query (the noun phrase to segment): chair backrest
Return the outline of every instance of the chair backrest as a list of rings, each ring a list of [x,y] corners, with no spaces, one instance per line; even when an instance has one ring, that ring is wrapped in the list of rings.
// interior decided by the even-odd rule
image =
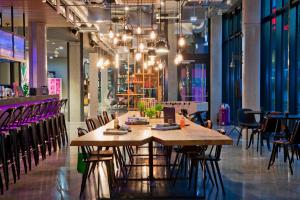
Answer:
[[[245,108],[241,108],[243,109],[239,109],[238,112],[238,117],[237,119],[239,124],[244,123],[257,123],[256,118],[255,120],[255,115],[253,114],[246,114],[247,111],[252,111],[251,109]]]
[[[18,106],[20,107],[15,108],[11,115],[10,121],[9,121],[8,125],[9,127],[13,126],[17,126],[20,125],[21,121],[24,108],[24,106]]]
[[[300,144],[300,121],[298,120],[295,124],[290,138],[289,141],[291,144]]]
[[[116,117],[115,113],[111,113],[111,117],[113,121]]]
[[[277,112],[270,112],[266,114],[263,120],[263,123],[262,132],[272,133],[275,132],[280,132],[281,126],[281,120],[279,119],[275,119],[270,117],[270,115],[278,115],[281,113]]]
[[[27,106],[26,106],[23,111],[22,117],[21,118],[20,123],[25,123],[30,121],[28,120],[30,120],[32,116],[34,111],[34,106],[36,105],[32,104]]]
[[[43,103],[38,103],[40,104],[34,104],[34,107],[33,108],[31,118],[30,116],[31,120],[32,120],[36,119],[40,117],[40,114],[43,108],[42,109]]]
[[[78,137],[80,137],[86,134],[87,133],[89,132],[85,129],[83,128],[77,128],[78,132]]]
[[[93,118],[90,118],[86,119],[86,124],[89,131],[92,131],[100,127],[101,127],[101,125],[99,121],[97,120],[99,119]]]
[[[13,108],[9,108],[5,110],[5,112],[4,110],[0,116],[0,131],[6,128],[10,121],[11,116],[14,110]]]
[[[109,123],[110,120],[109,119],[107,111],[103,111],[103,115],[105,124]]]
[[[181,109],[181,112],[184,117],[188,117],[188,113],[187,109]]]
[[[105,125],[105,123],[103,117],[100,115],[97,116],[99,122],[101,125],[101,126]]]
[[[85,159],[88,158],[89,155],[92,149],[88,146],[81,146],[80,149],[81,147],[81,151],[83,155],[84,160]],[[78,128],[77,131],[78,129],[78,136],[80,137],[86,134],[87,133],[89,132],[87,130],[82,128]]]

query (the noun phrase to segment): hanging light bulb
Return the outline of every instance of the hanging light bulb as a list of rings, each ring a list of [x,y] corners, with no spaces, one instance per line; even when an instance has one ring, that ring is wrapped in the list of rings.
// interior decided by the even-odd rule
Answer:
[[[108,59],[106,59],[103,65],[106,67],[110,65],[110,60]]]
[[[109,33],[109,37],[110,39],[114,38],[114,33],[111,27],[110,26]]]
[[[163,63],[159,63],[158,67],[159,69],[163,69]]]
[[[178,65],[183,61],[183,57],[180,51],[176,54],[174,61],[175,64]]]
[[[127,39],[127,34],[125,32],[122,36],[122,40],[125,42]]]
[[[116,45],[118,44],[118,37],[116,35],[113,40],[113,44]]]
[[[103,64],[104,66],[104,59],[101,57],[98,61],[96,65],[97,67],[103,69],[104,68]]]
[[[155,40],[157,35],[156,34],[154,30],[153,29],[150,33],[150,38],[151,40]]]
[[[136,31],[137,31],[137,34],[141,34],[142,33],[142,29],[139,25]]]
[[[180,47],[184,47],[186,43],[185,38],[182,36],[180,36],[178,40],[178,44]]]
[[[135,57],[136,61],[140,61],[142,57],[142,54],[139,52],[138,51],[135,55]]]
[[[145,47],[144,43],[140,43],[139,46],[139,50],[142,51],[143,51]]]
[[[146,69],[148,68],[148,66],[147,62],[144,62],[143,64],[143,68]]]

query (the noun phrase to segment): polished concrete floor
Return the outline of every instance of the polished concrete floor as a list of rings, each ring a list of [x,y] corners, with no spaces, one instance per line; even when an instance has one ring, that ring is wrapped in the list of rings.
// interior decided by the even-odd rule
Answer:
[[[269,160],[270,152],[265,148],[262,155],[256,152],[256,146],[247,150],[245,147],[245,137],[239,145],[225,146],[222,151],[222,158],[220,165],[226,192],[225,196],[208,182],[207,186],[206,199],[247,199],[251,200],[256,199],[300,199],[300,168],[299,161],[293,162],[294,171],[294,175],[290,174],[287,163],[283,163],[283,157],[280,152],[279,158],[271,169],[267,171],[267,165]],[[77,147],[67,147],[52,155],[35,167],[26,175],[22,172],[20,181],[19,179],[16,184],[11,183],[9,190],[4,193],[0,198],[10,200],[18,199],[25,200],[40,199],[44,200],[51,199],[79,199],[79,194],[81,179],[81,175],[77,171]],[[113,196],[116,199],[159,199],[166,196],[172,196],[167,199],[186,199],[193,194],[193,190],[188,190],[187,180],[181,179],[174,186],[172,182],[164,181],[157,181],[151,188],[147,181],[129,181],[127,184],[117,188]],[[85,194],[82,199],[97,199],[98,196],[95,182],[97,175],[91,177],[87,186]],[[109,197],[110,195],[107,189],[107,181],[103,170],[101,170],[101,188],[99,193],[101,197]],[[146,167],[139,167],[131,171],[131,177],[146,177],[148,172]],[[69,134],[71,139],[77,136],[76,128],[80,126],[84,128],[84,124],[72,123],[68,125]],[[156,177],[164,176],[167,172],[162,168],[156,168],[154,173]],[[144,163],[148,161],[141,157],[137,162]],[[232,137],[236,140],[237,134],[233,132]],[[204,192],[199,188],[199,196]],[[155,162],[161,162],[158,158]],[[105,166],[99,166],[104,169]]]

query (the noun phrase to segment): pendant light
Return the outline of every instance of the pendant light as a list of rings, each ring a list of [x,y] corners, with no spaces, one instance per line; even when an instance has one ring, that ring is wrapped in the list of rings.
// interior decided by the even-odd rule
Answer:
[[[137,12],[137,16],[139,13],[139,25],[136,30],[136,32],[138,35],[142,34],[142,30],[141,26],[142,22],[142,18],[141,11],[142,13],[141,6],[140,4],[139,6],[140,1],[137,2],[137,7],[139,10],[139,12]],[[138,15],[137,18],[138,20]]]
[[[112,24],[111,11],[111,4],[109,4],[110,6],[109,5],[110,13],[110,23],[109,34],[109,38],[112,39],[114,38],[114,33],[112,29]]]
[[[180,35],[178,41],[179,48],[180,47],[184,47],[186,43],[185,39],[182,34],[182,18],[181,20],[182,14],[182,7],[181,0],[179,0],[179,5],[180,3],[179,7],[180,13],[179,18],[180,22],[179,20],[180,28]]]
[[[167,54],[169,52],[169,48],[167,43],[161,38],[160,39],[156,44],[156,53],[161,54]],[[160,14],[159,23],[160,29],[159,27],[159,32],[161,35],[161,5],[160,7]]]
[[[151,29],[152,29],[150,33],[150,38],[151,40],[155,40],[157,36],[156,32],[154,31],[153,24],[153,19],[154,15],[153,17],[154,11],[154,4],[152,4],[152,8],[151,23]]]
[[[156,57],[156,53],[154,49],[149,49],[148,53],[148,57],[151,58],[155,58]]]

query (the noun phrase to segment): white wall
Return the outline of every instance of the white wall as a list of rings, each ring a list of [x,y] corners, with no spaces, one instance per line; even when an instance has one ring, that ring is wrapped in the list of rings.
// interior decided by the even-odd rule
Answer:
[[[62,84],[62,98],[68,98],[68,75],[67,62],[67,58],[56,58],[52,59],[48,59],[48,71],[54,71],[56,74],[56,78],[61,78],[63,79]]]

